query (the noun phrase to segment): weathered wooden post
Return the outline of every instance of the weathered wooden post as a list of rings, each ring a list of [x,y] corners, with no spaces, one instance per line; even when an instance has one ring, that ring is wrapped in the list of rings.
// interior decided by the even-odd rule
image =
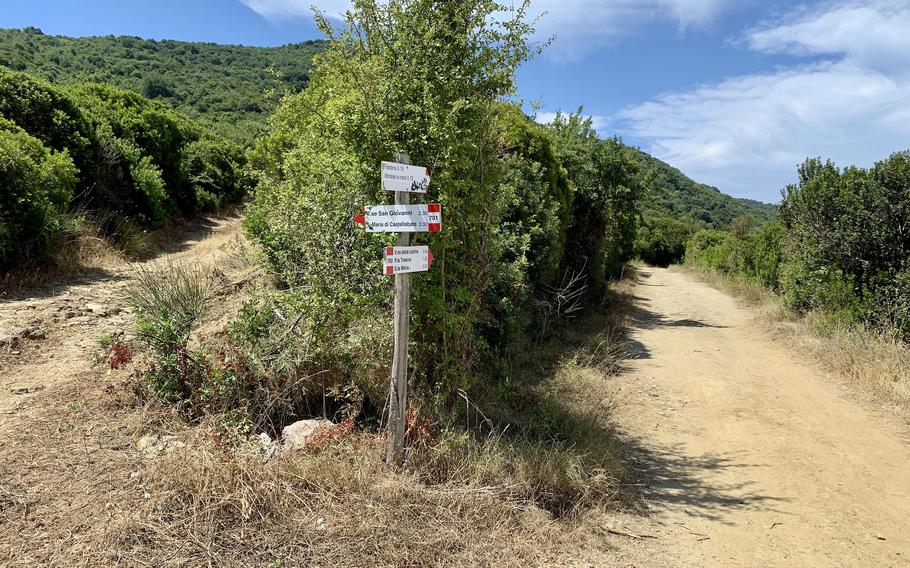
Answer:
[[[401,465],[404,458],[404,442],[406,421],[408,365],[409,320],[410,308],[410,273],[400,273],[395,275],[394,320],[394,341],[389,404],[389,419],[388,446],[386,460],[389,465]],[[395,205],[410,205],[410,193],[406,191],[395,191]],[[408,247],[410,243],[410,232],[398,232],[397,247]],[[410,165],[410,156],[398,153],[395,157],[395,162]]]
[[[426,168],[411,166],[409,156],[402,154],[397,154],[394,162],[382,162],[382,186],[384,190],[395,191],[395,205],[366,206],[362,215],[356,216],[355,221],[365,225],[367,232],[398,232],[397,246],[385,249],[384,274],[395,276],[394,327],[394,339],[389,400],[388,439],[387,462],[391,465],[400,465],[404,458],[404,442],[406,425],[410,292],[410,273],[428,271],[432,263],[432,254],[427,246],[410,247],[410,232],[437,232],[441,230],[441,208],[439,204],[410,205],[410,193],[426,193],[430,180]]]

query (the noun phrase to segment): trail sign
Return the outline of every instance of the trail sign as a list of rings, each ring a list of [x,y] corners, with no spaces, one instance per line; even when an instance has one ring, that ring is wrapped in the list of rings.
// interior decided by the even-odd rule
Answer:
[[[355,217],[355,222],[366,225],[366,232],[396,232],[400,233],[423,232],[439,232],[441,228],[441,204],[428,204],[410,205],[400,204],[398,205],[380,205],[364,207],[364,213]]]
[[[381,172],[382,188],[388,191],[422,193],[426,193],[430,182],[430,178],[427,169],[423,167],[399,163],[383,161],[381,164]]]
[[[387,247],[384,262],[385,275],[392,275],[428,271],[433,261],[432,251],[426,246],[410,246],[406,247]]]

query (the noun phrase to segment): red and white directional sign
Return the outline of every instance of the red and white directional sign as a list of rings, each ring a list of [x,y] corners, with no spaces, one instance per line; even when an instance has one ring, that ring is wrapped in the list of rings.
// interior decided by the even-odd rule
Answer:
[[[384,259],[384,271],[386,275],[390,275],[428,271],[433,261],[432,251],[426,246],[406,246],[404,247],[387,247]]]
[[[364,213],[354,218],[356,222],[365,225],[367,232],[439,232],[441,228],[441,204],[397,205],[380,205],[364,207]]]
[[[426,193],[430,182],[430,178],[426,167],[408,165],[400,163],[382,161],[381,168],[382,189],[390,191],[410,192],[417,193]]]

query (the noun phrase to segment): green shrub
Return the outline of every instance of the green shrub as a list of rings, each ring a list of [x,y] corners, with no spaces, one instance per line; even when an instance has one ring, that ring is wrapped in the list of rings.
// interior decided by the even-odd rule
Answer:
[[[190,181],[195,189],[198,210],[212,210],[225,203],[238,201],[246,193],[246,185],[242,172],[245,162],[245,155],[239,146],[227,140],[210,137],[204,137],[186,146],[184,154],[184,168]]]
[[[0,117],[0,267],[7,268],[24,261],[39,260],[46,256],[56,237],[76,184],[76,169],[66,151],[54,152],[10,122]]]
[[[910,222],[910,152],[895,153],[869,170],[853,167],[840,170],[834,164],[816,159],[806,161],[799,169],[799,183],[786,188],[780,215],[785,226],[787,255],[784,283],[785,296],[790,306],[799,311],[818,309],[839,312],[854,320],[876,325],[895,326],[906,330],[906,314],[910,308],[910,300],[905,275],[910,259],[910,233],[906,228]]]
[[[43,143],[48,149],[59,152],[66,150],[70,155],[79,173],[79,183],[82,188],[91,186],[95,166],[97,150],[95,146],[91,125],[74,99],[56,87],[24,73],[14,73],[0,67],[0,116],[14,123],[30,135]]]
[[[688,222],[665,217],[647,218],[638,231],[635,246],[637,256],[647,263],[658,266],[667,266],[681,262],[685,256],[687,242],[696,230],[695,226]]]

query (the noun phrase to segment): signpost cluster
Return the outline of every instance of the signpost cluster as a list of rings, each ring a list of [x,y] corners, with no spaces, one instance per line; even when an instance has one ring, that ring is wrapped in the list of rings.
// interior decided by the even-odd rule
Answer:
[[[434,258],[428,246],[410,246],[410,234],[417,232],[440,232],[442,223],[441,205],[435,203],[410,205],[410,193],[426,194],[431,179],[426,168],[410,165],[409,155],[397,154],[394,162],[382,161],[381,166],[382,189],[395,192],[395,204],[366,206],[361,214],[355,217],[355,221],[365,226],[366,232],[398,232],[397,246],[385,248],[384,273],[395,277],[394,329],[394,342],[389,403],[389,442],[386,460],[393,465],[400,465],[404,458],[405,414],[407,403],[407,370],[409,329],[410,273],[429,271]]]

